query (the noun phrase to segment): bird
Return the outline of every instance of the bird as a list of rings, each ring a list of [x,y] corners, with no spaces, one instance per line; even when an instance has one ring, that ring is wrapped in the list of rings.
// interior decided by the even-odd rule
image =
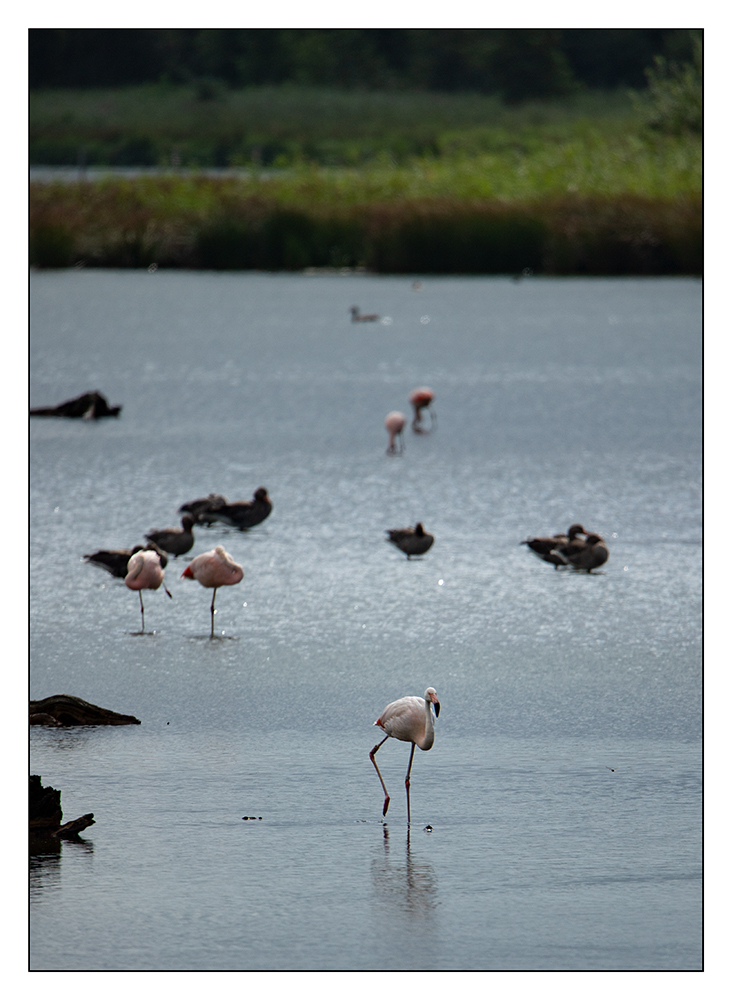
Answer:
[[[205,498],[200,498],[182,505],[178,509],[178,513],[188,513],[193,517],[194,523],[210,525],[216,519],[209,517],[209,513],[228,503],[226,497],[218,494],[211,493]]]
[[[387,449],[387,454],[400,454],[403,450],[402,432],[404,428],[406,421],[404,414],[398,411],[392,411],[385,417],[385,427],[389,435],[389,443]]]
[[[242,566],[236,563],[220,544],[212,550],[201,554],[195,557],[181,574],[181,578],[195,579],[203,586],[207,588],[213,588],[213,595],[210,609],[211,613],[211,629],[210,638],[214,637],[215,598],[217,589],[221,586],[238,584],[244,578],[244,572]]]
[[[141,593],[143,589],[157,590],[162,585],[168,597],[172,598],[172,595],[164,584],[164,571],[159,553],[153,551],[140,549],[129,558],[128,569],[124,582],[128,588],[139,593],[140,605],[142,620],[142,629],[140,634],[144,634],[144,607]]]
[[[86,562],[104,569],[114,577],[124,579],[128,571],[127,567],[131,556],[140,551],[154,551],[159,555],[161,567],[164,569],[167,565],[168,559],[164,552],[152,542],[144,546],[139,544],[129,548],[113,550],[99,550],[93,553],[82,556]]]
[[[568,565],[568,559],[559,553],[560,546],[573,543],[584,544],[577,536],[586,533],[581,524],[573,524],[566,535],[560,533],[550,537],[543,537],[531,538],[524,540],[519,544],[526,544],[532,552],[544,561],[554,565],[555,570]]]
[[[434,687],[428,687],[423,697],[407,696],[388,704],[374,724],[382,729],[388,735],[370,751],[369,756],[375,767],[385,795],[383,811],[385,817],[391,800],[375,759],[375,754],[389,737],[412,743],[408,769],[405,782],[407,800],[408,826],[411,822],[410,793],[410,778],[415,746],[419,746],[421,750],[428,751],[434,744],[434,722],[432,711],[437,718],[440,712],[440,704]]]
[[[357,306],[350,307],[351,319],[352,322],[374,322],[379,320],[380,318],[378,314],[361,314]]]
[[[428,410],[430,414],[430,430],[436,423],[436,417],[434,413],[430,408],[434,398],[434,394],[433,390],[427,387],[421,387],[413,390],[409,396],[409,401],[414,410],[414,417],[411,425],[413,430],[417,433],[425,433],[422,424],[422,410]]]
[[[186,514],[181,518],[181,528],[170,527],[165,529],[154,530],[146,534],[145,538],[176,558],[190,551],[194,544],[194,537],[192,531],[194,520],[190,515]]]
[[[388,529],[386,541],[390,542],[406,554],[408,560],[413,555],[422,555],[427,552],[434,542],[434,536],[425,531],[421,522],[417,522],[416,526],[398,529]]]
[[[608,548],[602,537],[594,533],[587,535],[585,541],[579,546],[571,543],[558,549],[559,553],[564,556],[575,570],[586,570],[588,574],[606,562],[609,556]]]
[[[210,520],[219,521],[241,530],[245,530],[258,524],[265,520],[272,511],[273,505],[264,486],[259,488],[254,492],[252,500],[221,504],[214,509],[210,509],[206,515]]]

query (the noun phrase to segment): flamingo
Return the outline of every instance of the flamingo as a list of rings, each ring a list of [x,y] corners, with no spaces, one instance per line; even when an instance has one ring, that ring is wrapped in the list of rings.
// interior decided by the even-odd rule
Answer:
[[[562,547],[576,542],[578,547],[585,543],[576,537],[580,534],[587,534],[581,524],[573,524],[566,535],[560,533],[550,537],[544,537],[530,538],[519,543],[525,544],[542,560],[554,565],[555,570],[562,566],[568,565],[568,559],[558,551]]]
[[[221,504],[206,512],[206,516],[209,521],[220,521],[233,527],[244,530],[259,524],[268,517],[272,510],[273,506],[265,487],[259,487],[254,493],[252,500]]]
[[[434,398],[434,394],[433,390],[427,387],[421,387],[413,390],[409,396],[409,401],[414,410],[414,418],[411,425],[413,430],[417,433],[424,433],[422,426],[422,410],[429,410],[430,416],[430,428],[436,425],[436,416],[430,408]]]
[[[609,559],[609,553],[606,544],[599,534],[587,534],[584,542],[569,543],[565,546],[561,546],[558,550],[576,570],[586,570],[588,574],[594,569],[604,564]]]
[[[166,552],[172,554],[175,558],[190,551],[194,544],[194,537],[192,531],[194,520],[188,513],[181,518],[181,528],[172,527],[164,529],[151,531],[145,536],[148,541],[153,543]]]
[[[212,550],[201,554],[195,557],[181,574],[181,578],[195,579],[203,586],[207,588],[213,588],[213,595],[210,609],[211,613],[211,630],[210,637],[214,638],[214,623],[216,590],[221,586],[238,584],[243,578],[244,574],[243,568],[232,559],[223,546],[219,545]]]
[[[387,530],[388,539],[386,539],[406,554],[408,559],[413,555],[421,555],[428,551],[434,541],[434,536],[424,530],[422,523],[418,522],[414,527]]]
[[[379,320],[379,314],[360,314],[358,306],[352,306],[349,311],[351,312],[351,322],[374,322]]]
[[[139,544],[131,548],[112,550],[99,550],[91,554],[85,554],[83,558],[87,563],[97,566],[106,570],[114,577],[122,579],[127,575],[129,559],[138,551],[152,551],[157,552],[160,558],[160,563],[163,570],[167,565],[168,559],[164,552],[153,543],[143,546]]]
[[[395,454],[403,452],[402,432],[406,422],[404,414],[398,411],[392,411],[385,417],[385,427],[389,435],[389,444],[387,450],[387,454]],[[398,450],[396,444],[397,438],[399,443]]]
[[[157,551],[141,550],[130,556],[128,564],[128,571],[124,582],[128,588],[139,593],[140,605],[142,620],[142,630],[140,634],[144,634],[144,609],[142,594],[143,589],[157,590],[162,585],[167,595],[172,599],[172,595],[163,582],[165,572],[161,564],[161,559]]]
[[[428,686],[423,697],[407,696],[388,704],[374,724],[386,732],[387,736],[370,751],[369,756],[375,767],[385,795],[383,811],[385,817],[391,800],[375,759],[375,754],[388,738],[392,737],[412,744],[408,769],[405,781],[408,816],[408,826],[411,822],[410,795],[410,776],[414,754],[415,744],[427,752],[434,744],[434,722],[432,714],[433,706],[435,717],[439,716],[440,704],[435,689]]]

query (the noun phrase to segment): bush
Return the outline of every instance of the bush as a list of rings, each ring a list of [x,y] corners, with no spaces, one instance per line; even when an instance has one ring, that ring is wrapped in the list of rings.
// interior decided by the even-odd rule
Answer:
[[[647,96],[634,95],[635,103],[642,116],[647,127],[656,131],[672,135],[680,135],[686,132],[701,133],[703,128],[703,51],[701,38],[696,35],[693,39],[693,61],[680,64],[671,62],[660,56],[655,57],[654,67],[647,70],[648,88]]]

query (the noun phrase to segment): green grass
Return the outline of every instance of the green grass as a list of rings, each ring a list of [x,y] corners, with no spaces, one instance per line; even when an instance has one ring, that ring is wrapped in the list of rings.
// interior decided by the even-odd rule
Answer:
[[[30,93],[30,162],[76,164],[81,150],[89,164],[169,165],[172,159],[181,166],[243,165],[288,166],[304,161],[328,165],[358,165],[382,156],[403,163],[416,156],[524,150],[543,143],[575,141],[598,129],[608,141],[636,130],[640,118],[627,93],[582,93],[561,102],[531,102],[509,108],[495,98],[474,94],[439,94],[423,92],[371,92],[285,87],[259,87],[236,91],[216,87],[214,99],[201,99],[193,87],[159,85],[105,90],[59,90]]]
[[[281,268],[363,266],[382,271],[509,272],[529,268],[546,273],[699,273],[701,266],[701,138],[690,132],[670,136],[644,128],[638,105],[627,95],[582,94],[570,101],[507,107],[479,95],[388,94],[271,88],[219,92],[213,100],[202,100],[189,88],[147,87],[114,91],[34,93],[31,111],[32,160],[40,163],[43,144],[59,153],[65,142],[73,164],[82,145],[89,163],[123,161],[141,150],[163,166],[176,154],[180,165],[245,162],[247,174],[229,179],[169,174],[126,180],[31,185],[31,261],[40,266],[65,266],[80,261],[101,266],[168,266]]]

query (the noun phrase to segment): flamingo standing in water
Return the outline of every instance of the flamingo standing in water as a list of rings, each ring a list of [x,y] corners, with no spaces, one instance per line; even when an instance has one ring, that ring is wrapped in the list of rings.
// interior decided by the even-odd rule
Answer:
[[[163,582],[165,572],[161,564],[160,555],[155,551],[141,550],[134,553],[129,560],[127,568],[128,571],[124,582],[129,589],[138,591],[139,595],[142,621],[142,629],[140,634],[144,634],[144,607],[141,593],[143,589],[157,590],[161,585],[171,599],[173,595],[168,591]]]
[[[403,452],[403,445],[402,434],[406,421],[404,414],[398,411],[392,411],[385,417],[385,427],[389,435],[389,444],[387,450],[387,454],[397,454]],[[397,449],[397,438],[399,447]]]
[[[181,577],[195,579],[203,586],[207,588],[213,588],[213,595],[210,609],[211,613],[211,629],[210,638],[214,637],[215,598],[217,589],[221,586],[238,584],[244,577],[243,567],[235,562],[225,550],[223,546],[219,545],[212,550],[201,554],[194,558],[182,573]]]
[[[375,767],[385,795],[383,813],[385,817],[391,800],[375,759],[376,752],[390,736],[412,744],[408,769],[405,781],[408,816],[408,826],[411,822],[410,795],[410,776],[414,753],[415,745],[426,751],[432,747],[434,742],[434,732],[433,705],[435,717],[439,716],[440,705],[435,688],[428,687],[423,697],[408,696],[388,704],[374,724],[386,732],[387,736],[370,751],[369,756]]]
[[[436,418],[433,412],[430,408],[434,398],[434,391],[427,387],[421,387],[412,391],[409,396],[409,401],[414,410],[414,416],[411,427],[417,433],[424,433],[422,426],[422,410],[428,410],[430,414],[430,430],[436,423]]]

